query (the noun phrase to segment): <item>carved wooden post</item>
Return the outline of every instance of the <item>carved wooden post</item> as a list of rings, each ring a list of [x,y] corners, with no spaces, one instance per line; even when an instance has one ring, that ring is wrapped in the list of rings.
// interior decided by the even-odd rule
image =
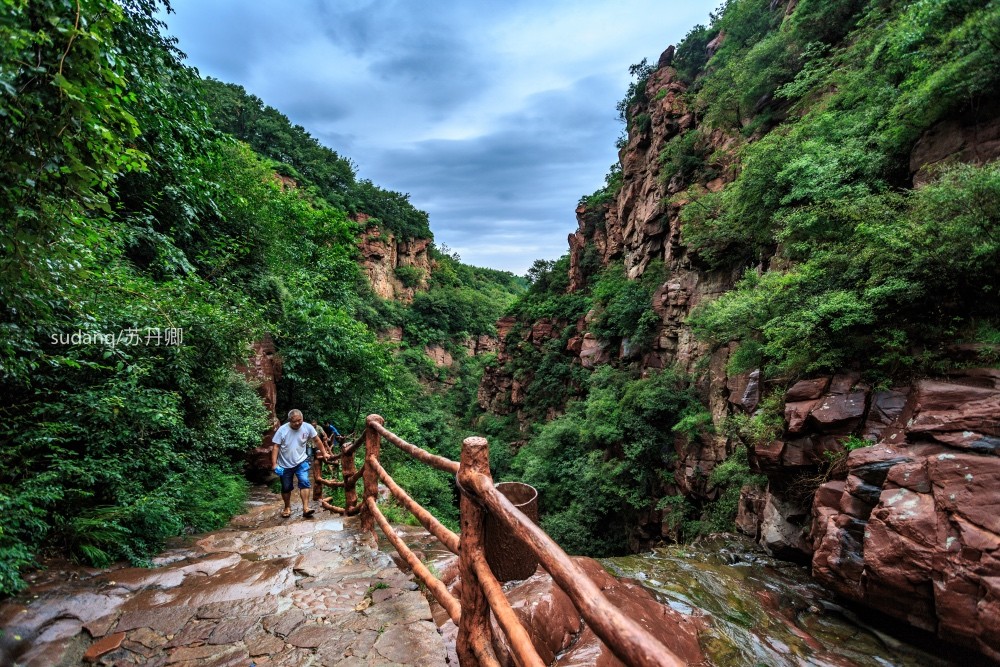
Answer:
[[[374,518],[367,506],[367,499],[371,497],[377,501],[379,478],[374,466],[366,465],[363,470],[364,490],[364,498],[362,503],[361,524],[362,531],[374,531]],[[384,420],[380,415],[368,415],[366,421],[367,425],[365,435],[366,448],[365,461],[373,459],[378,462],[380,454],[380,446],[381,436],[379,432],[372,427],[373,423],[384,424]]]
[[[311,468],[312,478],[312,487],[313,491],[312,496],[313,501],[319,501],[323,496],[323,486],[319,481],[323,476],[323,471],[324,463],[323,459],[314,457]]]
[[[342,477],[344,484],[344,500],[345,516],[349,515],[352,510],[359,504],[357,500],[356,483],[349,483],[357,471],[353,447],[347,452],[348,448],[342,445],[341,462],[341,467]]]
[[[475,573],[474,560],[477,555],[482,556],[485,511],[465,490],[473,487],[465,481],[477,474],[489,476],[489,447],[485,438],[469,437],[463,441],[458,479],[462,491],[460,501],[460,522],[461,530],[459,556],[461,587],[461,612],[456,649],[461,667],[481,665],[476,649],[486,652],[492,658],[492,642],[489,606]]]

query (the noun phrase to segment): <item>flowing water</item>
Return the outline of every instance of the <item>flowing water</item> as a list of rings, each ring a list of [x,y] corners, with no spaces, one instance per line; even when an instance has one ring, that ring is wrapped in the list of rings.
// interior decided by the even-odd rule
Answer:
[[[848,667],[928,667],[988,664],[962,651],[962,658],[957,658],[958,649],[935,650],[933,655],[865,622],[810,577],[807,568],[770,558],[748,540],[738,535],[715,536],[692,545],[661,548],[639,555],[602,559],[604,566],[616,576],[636,580],[676,611],[705,617],[709,629],[701,635],[701,646],[712,663],[719,667],[789,667],[805,665]]]

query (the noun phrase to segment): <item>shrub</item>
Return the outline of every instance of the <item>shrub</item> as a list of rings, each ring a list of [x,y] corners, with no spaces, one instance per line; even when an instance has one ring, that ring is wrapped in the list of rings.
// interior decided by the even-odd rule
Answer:
[[[590,325],[590,330],[598,336],[606,339],[627,338],[638,349],[648,349],[652,342],[653,335],[661,320],[652,309],[652,297],[655,290],[664,280],[663,263],[658,261],[650,264],[640,278],[633,280],[627,279],[623,264],[611,264],[599,277],[592,290],[597,317]]]
[[[536,437],[521,448],[514,460],[514,473],[520,475],[519,479],[538,488],[544,509],[543,525],[561,545],[574,552],[601,555],[621,553],[625,546],[627,532],[642,512],[651,509],[666,484],[673,453],[673,436],[671,428],[694,410],[696,399],[681,377],[671,372],[655,373],[646,378],[633,378],[627,373],[605,366],[593,372],[589,379],[589,391],[586,398],[569,406],[565,415],[543,426]]]
[[[424,271],[418,267],[406,265],[396,266],[394,270],[395,275],[406,288],[418,288],[424,279]]]

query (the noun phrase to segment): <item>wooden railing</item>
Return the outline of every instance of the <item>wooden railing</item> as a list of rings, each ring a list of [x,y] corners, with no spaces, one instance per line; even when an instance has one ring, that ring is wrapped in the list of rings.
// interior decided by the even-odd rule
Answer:
[[[377,415],[369,415],[363,437],[344,445],[339,461],[343,482],[317,476],[321,486],[344,488],[345,507],[336,506],[321,498],[322,505],[328,510],[347,515],[360,514],[362,530],[373,531],[376,524],[458,627],[457,652],[461,666],[500,667],[493,647],[490,611],[506,638],[514,663],[520,667],[541,667],[545,666],[509,603],[500,584],[487,563],[484,547],[484,523],[487,513],[526,545],[559,587],[567,594],[586,623],[620,661],[636,667],[682,667],[686,663],[606,599],[599,588],[544,531],[494,487],[489,467],[489,446],[485,438],[471,437],[463,441],[460,463],[438,456],[410,444],[384,427],[384,419]],[[384,469],[379,462],[382,437],[422,463],[455,475],[460,492],[460,536],[452,532],[409,496]],[[460,599],[456,599],[394,532],[377,504],[379,480],[446,548],[459,556],[459,571],[462,583]],[[365,448],[365,462],[358,471],[354,460],[355,452],[363,444]],[[360,478],[364,481],[363,499],[359,504],[355,485]]]

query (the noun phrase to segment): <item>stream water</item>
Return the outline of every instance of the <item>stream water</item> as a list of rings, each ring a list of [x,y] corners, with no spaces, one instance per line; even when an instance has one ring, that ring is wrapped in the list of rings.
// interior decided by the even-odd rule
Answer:
[[[923,667],[987,665],[986,661],[955,648],[918,647],[866,622],[811,578],[807,568],[768,557],[752,542],[738,535],[715,536],[692,545],[661,548],[639,555],[602,559],[602,564],[614,575],[638,581],[662,602],[683,613],[704,616],[709,628],[700,638],[705,653],[716,667],[796,667],[800,665],[850,667]]]

